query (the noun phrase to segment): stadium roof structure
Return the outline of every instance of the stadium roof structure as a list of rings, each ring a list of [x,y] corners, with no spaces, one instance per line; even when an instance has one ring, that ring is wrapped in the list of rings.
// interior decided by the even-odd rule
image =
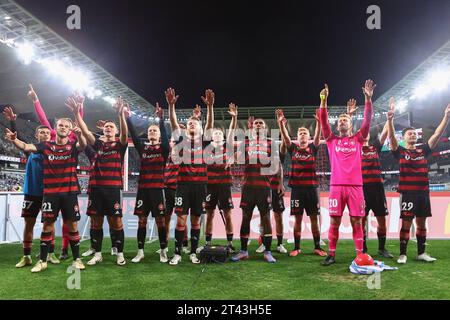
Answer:
[[[154,106],[139,95],[60,36],[22,7],[12,0],[0,0],[0,42],[10,47],[2,46],[0,56],[3,61],[13,62],[10,56],[14,54],[14,43],[25,42],[32,44],[34,51],[41,61],[51,59],[67,61],[71,65],[82,70],[89,70],[90,80],[100,94],[91,102],[95,105],[108,105],[108,101],[101,98],[122,96],[134,109],[138,108],[143,113],[150,113],[154,112]],[[16,79],[13,85],[22,87],[20,91],[14,90],[2,93],[2,100],[14,103],[20,106],[30,102],[23,101],[26,97],[26,91],[27,82],[33,82],[38,89],[51,83],[46,82],[42,83],[42,77],[32,77],[36,73],[42,75],[43,71],[36,67],[36,62],[26,68],[22,68],[15,63],[13,69],[11,65],[0,73],[0,80],[3,84],[10,83],[10,79]],[[50,101],[52,105],[55,103],[62,104],[64,100]],[[22,84],[18,83],[19,78],[26,82]]]
[[[87,103],[88,109],[85,113],[95,119],[103,119],[114,115],[111,105],[111,99],[120,95],[125,98],[143,119],[151,119],[154,112],[154,106],[52,30],[13,0],[0,0],[0,42],[6,45],[0,46],[0,60],[6,62],[0,73],[0,80],[3,86],[0,90],[0,104],[14,104],[20,113],[31,112],[30,103],[26,96],[27,86],[29,82],[33,83],[47,111],[46,106],[61,106],[60,110],[50,109],[56,116],[67,111],[63,105],[64,99],[71,91],[49,75],[42,64],[38,63],[24,65],[18,61],[14,48],[16,43],[26,41],[32,44],[40,60],[53,58],[68,62],[75,67],[89,71],[91,82],[99,93],[97,97]],[[375,118],[383,119],[380,115],[387,110],[389,97],[394,96],[397,101],[408,101],[414,94],[414,88],[424,78],[431,68],[435,68],[441,65],[450,65],[450,40],[410,73],[401,80],[374,102],[375,110]],[[314,113],[318,106],[282,106],[287,119],[297,119],[314,120]],[[239,106],[239,118],[243,120],[251,116],[267,119],[274,119],[274,106],[267,107]],[[228,119],[227,107],[216,107],[215,114],[218,121]],[[192,110],[179,108],[176,113],[182,121],[191,115]],[[332,106],[330,114],[335,117],[346,110],[346,106]],[[406,118],[404,113],[399,116]]]
[[[407,102],[413,98],[415,94],[414,90],[420,85],[422,81],[428,77],[430,70],[434,70],[450,66],[450,40],[440,48],[413,70],[387,91],[374,102],[374,106],[379,110],[388,110],[389,102],[390,97],[394,97],[397,101],[402,101]],[[450,78],[450,73],[446,76]]]

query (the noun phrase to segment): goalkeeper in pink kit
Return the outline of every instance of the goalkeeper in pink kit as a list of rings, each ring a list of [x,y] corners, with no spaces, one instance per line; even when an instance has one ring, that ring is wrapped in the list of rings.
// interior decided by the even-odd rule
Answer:
[[[339,115],[337,128],[339,136],[335,135],[332,131],[328,121],[327,102],[329,92],[327,84],[321,92],[320,118],[323,135],[327,144],[331,167],[331,175],[329,199],[330,227],[328,236],[329,242],[329,255],[320,263],[327,267],[335,262],[335,255],[336,247],[339,236],[339,229],[344,210],[346,206],[348,207],[353,231],[353,238],[357,255],[363,253],[363,237],[362,219],[365,215],[365,207],[361,163],[362,148],[365,140],[369,132],[372,115],[372,97],[375,86],[372,80],[367,80],[364,87],[362,89],[365,96],[365,101],[364,118],[360,130],[352,135],[352,121],[349,115],[345,114]]]

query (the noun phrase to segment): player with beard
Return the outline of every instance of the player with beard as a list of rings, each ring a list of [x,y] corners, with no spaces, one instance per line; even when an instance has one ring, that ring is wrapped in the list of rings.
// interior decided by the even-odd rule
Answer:
[[[279,108],[276,112],[277,120],[282,136],[282,145],[286,148],[291,157],[291,170],[289,178],[289,185],[291,188],[291,215],[295,216],[294,235],[294,241],[295,245],[294,250],[290,252],[289,256],[294,257],[301,253],[300,245],[301,237],[301,225],[303,218],[304,210],[310,219],[312,232],[314,241],[314,254],[321,256],[327,256],[326,252],[320,247],[320,228],[319,224],[320,206],[320,198],[318,188],[319,183],[316,173],[315,163],[320,141],[321,131],[319,118],[316,115],[316,124],[314,137],[311,143],[310,134],[308,129],[304,127],[297,128],[297,141],[292,141],[287,129],[283,111]]]
[[[179,165],[179,169],[177,179],[177,188],[175,198],[175,211],[177,215],[177,223],[175,231],[175,253],[173,257],[169,262],[170,265],[177,265],[181,260],[181,253],[186,224],[187,217],[190,213],[191,227],[191,248],[190,259],[192,263],[197,264],[201,262],[196,255],[200,234],[200,220],[201,216],[204,212],[207,180],[207,166],[204,160],[203,151],[209,142],[202,140],[203,134],[201,124],[199,119],[194,117],[189,118],[187,122],[186,129],[182,132],[178,122],[175,110],[175,105],[178,99],[174,89],[170,88],[166,92],[166,98],[169,108],[169,115],[172,131],[172,137],[174,137],[176,144],[173,148],[171,153],[174,163]],[[207,90],[203,99],[207,106],[207,121],[205,129],[208,132],[212,127],[211,111],[214,104],[215,96],[213,90]]]
[[[122,218],[121,190],[123,186],[122,176],[122,172],[125,153],[128,146],[128,130],[124,113],[124,100],[120,96],[116,101],[115,108],[118,115],[120,127],[120,137],[116,139],[117,127],[113,121],[105,121],[103,129],[103,136],[99,138],[93,135],[89,130],[80,113],[81,105],[71,97],[66,101],[66,105],[73,113],[88,143],[97,153],[94,164],[92,166],[89,182],[89,202],[87,212],[91,219],[93,241],[95,253],[93,258],[88,263],[88,265],[94,265],[100,263],[103,259],[101,250],[103,238],[103,227],[104,217],[106,216],[110,227],[115,235],[117,251],[117,265],[125,265],[126,261],[123,254],[124,240],[124,234]]]
[[[32,264],[31,254],[33,239],[33,232],[37,217],[41,209],[43,196],[43,154],[29,153],[27,158],[24,189],[24,198],[22,212],[22,217],[24,218],[23,243],[23,256],[20,261],[16,264],[16,268],[21,268]],[[50,128],[46,126],[40,125],[35,129],[35,137],[38,143],[50,141]],[[11,123],[11,132],[17,132],[16,123],[17,116],[13,111],[12,107],[6,107],[3,112],[4,116]],[[54,246],[50,245],[47,261],[56,264],[61,263],[54,254]]]
[[[235,262],[249,259],[248,247],[248,243],[250,232],[250,224],[253,214],[254,207],[258,207],[260,215],[263,234],[263,243],[265,248],[264,255],[264,259],[270,263],[275,263],[276,259],[272,255],[271,251],[272,237],[272,229],[270,217],[271,204],[272,196],[271,198],[270,178],[273,173],[269,174],[272,154],[272,140],[267,137],[267,127],[265,122],[262,118],[258,118],[253,121],[249,134],[244,143],[245,153],[245,164],[244,177],[241,202],[240,206],[243,212],[240,233],[241,247],[240,252],[230,259]],[[279,158],[277,163],[279,166]]]
[[[399,160],[400,176],[398,189],[401,199],[401,213],[402,225],[400,233],[400,255],[397,262],[404,265],[407,261],[407,247],[410,235],[410,230],[414,217],[416,220],[417,230],[416,234],[418,254],[417,259],[421,261],[432,262],[437,259],[428,255],[425,251],[427,230],[426,227],[427,218],[432,216],[429,191],[428,162],[427,158],[432,154],[432,150],[436,148],[438,143],[445,131],[450,120],[450,104],[444,109],[444,117],[432,136],[429,138],[428,143],[417,145],[417,136],[416,129],[412,127],[408,127],[402,130],[402,135],[406,145],[405,147],[399,146],[396,136],[393,122],[394,114],[393,107],[388,113],[388,132],[390,144],[390,148],[395,158]]]
[[[367,80],[362,90],[365,97],[365,103],[364,118],[360,130],[353,134],[352,133],[351,117],[347,114],[340,115],[338,119],[338,126],[339,136],[335,135],[332,131],[328,121],[327,102],[329,91],[327,84],[320,94],[321,101],[320,110],[320,121],[324,137],[327,144],[331,167],[331,174],[329,200],[329,213],[331,218],[328,238],[329,238],[329,254],[321,264],[325,267],[335,263],[335,257],[336,247],[339,236],[339,229],[345,207],[348,206],[353,233],[353,237],[356,253],[358,255],[363,253],[363,238],[362,219],[365,215],[364,208],[364,199],[361,162],[362,148],[364,141],[369,133],[372,114],[372,98],[374,90],[376,86],[372,80]]]
[[[30,271],[34,273],[44,271],[47,267],[47,258],[49,249],[54,231],[54,224],[58,217],[60,210],[63,217],[63,221],[69,230],[69,234],[70,244],[74,261],[73,267],[81,270],[85,268],[79,257],[79,247],[80,237],[78,231],[78,223],[80,216],[77,195],[80,193],[77,174],[78,153],[84,149],[86,145],[86,141],[82,135],[80,128],[74,127],[71,119],[64,118],[57,120],[56,137],[54,141],[45,141],[38,144],[27,144],[17,139],[17,134],[6,129],[6,139],[13,142],[16,147],[26,152],[38,153],[43,154],[44,158],[43,162],[44,166],[44,194],[42,204],[42,208],[43,230],[41,236],[40,259],[37,263]],[[72,131],[75,134],[78,142],[71,142],[68,137]]]

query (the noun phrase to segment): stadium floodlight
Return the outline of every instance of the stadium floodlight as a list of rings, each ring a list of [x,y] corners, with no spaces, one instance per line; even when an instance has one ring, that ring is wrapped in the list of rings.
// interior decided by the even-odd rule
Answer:
[[[158,121],[159,123],[160,119],[159,117],[155,117],[154,119],[157,123]]]
[[[77,69],[71,68],[70,68],[62,75],[63,77],[65,82],[74,90],[82,91],[86,91],[89,87],[90,82],[89,77],[87,73]]]
[[[103,97],[103,100],[112,105],[112,107],[115,103],[117,101],[113,98],[109,96],[105,96],[107,97]]]
[[[446,66],[441,66],[432,69],[428,74],[424,81],[414,89],[412,99],[423,99],[427,96],[433,92],[446,90],[450,84],[450,67]]]
[[[102,95],[102,91],[94,88],[93,87],[89,87],[86,91],[86,96],[90,99],[92,100],[98,97],[101,97]]]
[[[429,85],[425,84],[422,84],[420,85],[414,89],[414,93],[413,94],[412,99],[419,99],[419,100],[423,99],[431,93],[432,89],[433,88]]]
[[[429,81],[429,85],[436,90],[442,91],[446,89],[448,86],[450,82],[450,72],[449,68],[441,70],[435,71],[430,75]]]
[[[399,101],[398,100],[396,108],[399,112],[400,113],[404,112],[408,104],[408,101],[403,99]]]
[[[61,61],[54,59],[44,59],[44,60],[37,61],[49,70],[49,72],[54,75],[59,76],[63,74],[66,67],[65,66]]]
[[[28,65],[32,62],[35,55],[34,49],[32,45],[31,44],[27,42],[22,42],[24,43],[17,44],[16,48],[19,58],[24,64]]]

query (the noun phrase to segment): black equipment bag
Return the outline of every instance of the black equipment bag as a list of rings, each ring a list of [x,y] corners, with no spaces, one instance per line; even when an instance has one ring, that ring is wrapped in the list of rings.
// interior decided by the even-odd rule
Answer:
[[[223,263],[227,261],[228,257],[228,248],[224,246],[206,246],[201,250],[200,255],[200,259],[201,263]]]

